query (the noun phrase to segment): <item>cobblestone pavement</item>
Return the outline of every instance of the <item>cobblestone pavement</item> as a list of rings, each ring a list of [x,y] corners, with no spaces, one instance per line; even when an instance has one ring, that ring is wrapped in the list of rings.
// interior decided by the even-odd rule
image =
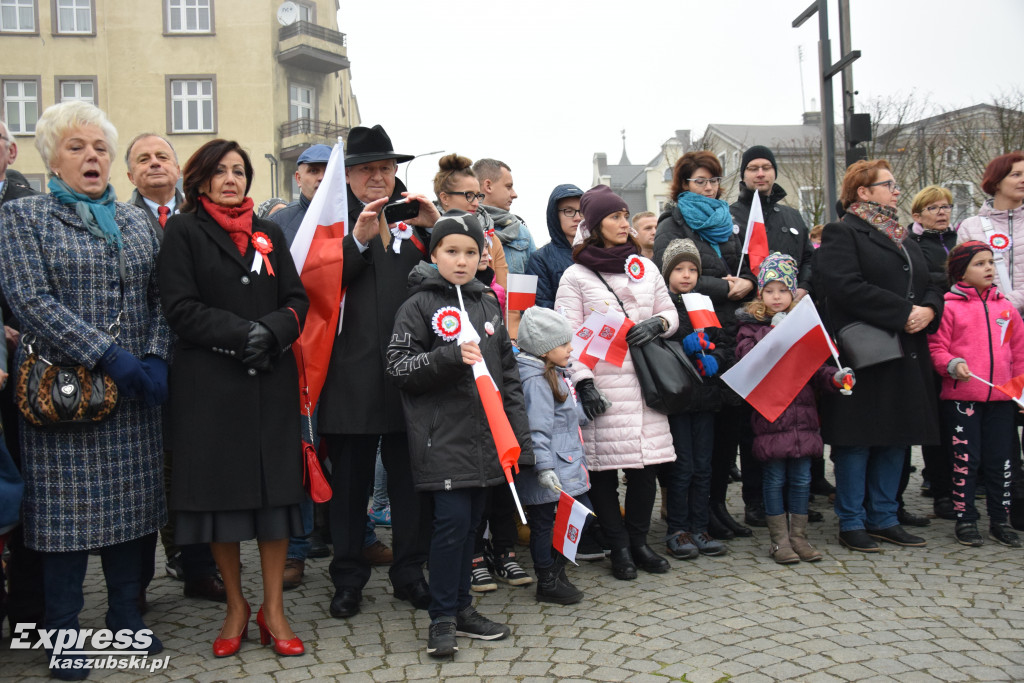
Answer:
[[[536,680],[740,682],[781,681],[1024,681],[1024,550],[1004,548],[989,540],[983,548],[962,548],[952,538],[952,522],[937,520],[919,533],[929,541],[926,549],[906,549],[886,544],[881,554],[865,555],[845,550],[836,543],[837,519],[820,497],[812,506],[825,512],[825,522],[811,525],[810,536],[826,556],[820,563],[779,566],[767,558],[767,531],[759,528],[753,538],[732,540],[726,556],[685,562],[673,560],[670,574],[642,574],[635,582],[614,580],[607,560],[570,569],[570,578],[587,593],[581,605],[561,606],[536,603],[533,586],[514,588],[503,585],[475,601],[479,612],[512,626],[514,635],[506,641],[484,642],[460,638],[460,650],[452,661],[438,662],[424,653],[428,616],[391,597],[385,569],[377,567],[364,593],[363,612],[349,620],[333,620],[326,612],[333,591],[327,576],[328,558],[308,561],[304,587],[286,593],[286,607],[295,631],[308,646],[305,657],[280,658],[251,639],[236,656],[215,660],[209,650],[222,618],[220,605],[183,598],[180,583],[160,574],[150,586],[148,623],[165,643],[170,668],[155,674],[94,672],[94,681],[294,681],[314,679],[379,682],[424,679],[459,681]],[[11,651],[8,639],[0,643],[0,680],[41,681],[47,672],[40,651]],[[98,557],[89,567],[83,628],[103,628],[104,597]],[[260,594],[255,571],[259,560],[254,542],[243,545],[248,597],[257,604]],[[914,474],[906,498],[911,510],[930,513],[930,499],[919,497],[920,477]],[[653,523],[650,544],[661,552],[664,522]],[[731,489],[730,510],[741,510],[737,484]],[[523,568],[532,569],[525,550]]]

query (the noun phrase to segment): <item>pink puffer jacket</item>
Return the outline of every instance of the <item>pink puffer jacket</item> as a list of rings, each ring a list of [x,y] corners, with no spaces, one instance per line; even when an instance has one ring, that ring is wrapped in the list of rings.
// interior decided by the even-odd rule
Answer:
[[[613,405],[607,411],[582,428],[588,469],[593,471],[623,468],[639,468],[675,460],[675,454],[667,417],[647,407],[643,400],[629,353],[621,368],[600,360],[593,371],[578,362],[571,367],[573,384],[590,377]],[[624,271],[601,274],[624,304],[626,313],[633,322],[640,322],[658,314],[669,322],[669,330],[662,336],[669,337],[678,328],[678,315],[658,268],[649,259],[643,259],[646,274],[641,282],[633,283]],[[560,281],[555,302],[555,310],[563,312],[575,332],[592,311],[618,307],[615,297],[596,274],[585,266],[574,264],[565,271]]]
[[[1009,252],[1004,252],[1013,286],[1013,291],[1003,293],[1019,312],[1024,312],[1024,206],[1011,210],[994,210],[993,200],[989,199],[978,211],[978,215],[965,219],[957,229],[957,244],[972,240],[988,243],[980,216],[985,216],[991,221],[994,231],[1011,235],[1012,246]]]
[[[943,314],[938,330],[928,338],[933,365],[942,378],[941,399],[969,401],[1000,401],[1011,400],[1007,395],[976,380],[956,381],[948,373],[948,364],[955,358],[963,359],[973,374],[995,385],[1003,384],[1016,376],[1024,373],[1024,322],[1007,298],[994,287],[989,287],[983,299],[974,288],[961,283],[945,294]]]

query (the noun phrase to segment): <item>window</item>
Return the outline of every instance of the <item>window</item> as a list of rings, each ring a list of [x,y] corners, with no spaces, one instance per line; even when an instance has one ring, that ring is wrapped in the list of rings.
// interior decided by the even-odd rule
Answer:
[[[213,33],[213,13],[212,0],[166,0],[166,17],[165,32],[170,33]]]
[[[44,185],[46,181],[45,174],[22,173],[23,176],[31,188],[37,192],[42,193],[46,191]]]
[[[314,89],[311,87],[292,84],[289,89],[290,97],[289,120],[310,119],[315,119],[314,108]]]
[[[215,81],[213,76],[188,76],[186,77],[167,77],[169,94],[168,120],[170,133],[216,132],[215,110]]]
[[[53,18],[54,24],[53,29],[55,34],[94,34],[93,23],[93,5],[92,0],[53,0]]]
[[[316,24],[316,6],[311,4],[307,4],[303,2],[295,2],[299,10],[298,19],[300,21],[304,21]]]
[[[56,82],[56,98],[58,102],[63,102],[79,100],[91,103],[96,105],[96,81],[95,77],[57,77]]]
[[[8,32],[36,33],[36,0],[0,0],[0,31]]]
[[[3,100],[4,118],[12,134],[34,134],[40,110],[39,101],[40,83],[39,78],[29,80],[3,80]]]
[[[967,182],[950,182],[945,186],[952,193],[954,206],[950,220],[951,227],[956,227],[966,218],[972,215],[974,211],[973,192],[973,187],[971,183]]]
[[[948,147],[944,152],[944,162],[946,166],[955,168],[960,164],[961,150],[955,147]]]

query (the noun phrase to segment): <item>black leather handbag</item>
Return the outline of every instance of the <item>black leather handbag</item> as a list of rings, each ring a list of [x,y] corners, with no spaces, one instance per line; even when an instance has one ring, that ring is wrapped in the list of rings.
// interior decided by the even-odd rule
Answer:
[[[855,371],[904,357],[904,353],[898,334],[890,330],[883,329],[862,321],[856,321],[845,326],[836,333],[836,339],[848,363]]]
[[[40,427],[45,427],[95,423],[107,418],[115,411],[118,401],[118,390],[110,376],[99,370],[90,370],[81,365],[54,365],[36,353],[29,339],[25,340],[27,355],[18,368],[16,391],[16,398],[19,410],[28,423]]]

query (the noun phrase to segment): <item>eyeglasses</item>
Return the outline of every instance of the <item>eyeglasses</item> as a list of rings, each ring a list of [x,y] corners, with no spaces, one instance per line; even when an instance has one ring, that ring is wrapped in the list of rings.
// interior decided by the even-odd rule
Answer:
[[[693,178],[687,179],[687,183],[692,183],[701,188],[708,184],[712,186],[719,186],[721,182],[722,178],[720,177],[715,177],[711,178]]]
[[[883,186],[887,186],[890,193],[895,193],[900,191],[900,186],[893,180],[888,180],[869,184],[868,187]]]
[[[578,215],[582,215],[582,210],[575,208],[568,207],[559,210],[560,213],[570,219],[574,218]]]
[[[949,212],[953,209],[953,205],[946,204],[942,205],[935,205],[926,207],[924,211],[936,213],[943,212]]]
[[[463,195],[468,203],[472,203],[475,199],[481,201],[485,198],[485,194],[480,192],[466,191],[456,191],[452,192],[448,191],[444,191],[445,193],[453,196],[456,195]]]
[[[761,166],[751,165],[746,167],[745,171],[751,173],[756,173],[759,171],[766,173],[772,171],[774,167],[770,164],[766,164]]]

